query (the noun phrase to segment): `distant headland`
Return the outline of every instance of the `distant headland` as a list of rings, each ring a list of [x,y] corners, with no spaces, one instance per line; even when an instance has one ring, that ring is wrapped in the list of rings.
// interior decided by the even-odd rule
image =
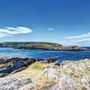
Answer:
[[[2,42],[4,43],[0,43],[0,47],[7,47],[19,49],[37,49],[48,50],[52,50],[65,51],[89,51],[90,49],[81,47],[75,45],[69,46],[64,46],[60,44],[56,43],[46,42]]]

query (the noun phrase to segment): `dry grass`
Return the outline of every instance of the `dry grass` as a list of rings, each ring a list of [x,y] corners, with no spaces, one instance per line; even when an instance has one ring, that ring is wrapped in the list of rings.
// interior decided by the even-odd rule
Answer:
[[[42,73],[42,76],[33,84],[28,84],[18,90],[45,90],[43,89],[48,90],[49,90],[49,88],[53,85],[57,83],[55,80],[49,80],[47,76],[44,76]]]
[[[0,68],[7,67],[7,64],[0,64]]]
[[[57,81],[48,79],[48,77],[44,75],[41,75],[43,76],[39,78],[39,81],[38,79],[35,85],[35,90],[41,90],[48,89],[53,85],[57,83],[55,82]]]
[[[14,74],[11,75],[12,77],[17,78],[32,78],[36,79],[40,77],[42,73],[43,69],[47,68],[48,65],[43,64],[39,62],[35,62],[35,63],[29,66],[27,66],[29,67],[24,70],[20,72],[18,72]]]

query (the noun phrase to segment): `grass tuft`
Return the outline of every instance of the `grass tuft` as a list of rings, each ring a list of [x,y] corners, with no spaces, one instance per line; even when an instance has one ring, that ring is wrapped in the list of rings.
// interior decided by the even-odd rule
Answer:
[[[38,70],[43,70],[47,67],[43,66],[33,66],[33,69]]]

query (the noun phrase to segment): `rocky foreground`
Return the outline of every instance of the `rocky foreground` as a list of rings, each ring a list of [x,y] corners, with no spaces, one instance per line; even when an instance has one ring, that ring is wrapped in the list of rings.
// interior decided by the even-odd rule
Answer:
[[[37,61],[34,63],[28,66],[28,67],[21,71],[15,73],[11,73],[7,76],[2,78],[0,78],[0,90],[90,90],[90,59],[84,59],[86,60],[74,61],[65,61],[59,64],[60,63],[46,63],[41,61]]]

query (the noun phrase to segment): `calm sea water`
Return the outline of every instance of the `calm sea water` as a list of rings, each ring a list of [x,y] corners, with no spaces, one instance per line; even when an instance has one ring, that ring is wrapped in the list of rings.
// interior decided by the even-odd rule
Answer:
[[[34,49],[36,50],[32,50],[18,49],[8,48],[4,48],[0,47],[0,57],[4,57],[2,56],[9,57],[20,57],[24,58],[27,57],[32,58],[36,58],[47,59],[51,57],[57,57],[58,62],[59,61],[68,60],[78,60],[88,58],[90,58],[90,52],[88,51],[50,51],[38,50]]]

